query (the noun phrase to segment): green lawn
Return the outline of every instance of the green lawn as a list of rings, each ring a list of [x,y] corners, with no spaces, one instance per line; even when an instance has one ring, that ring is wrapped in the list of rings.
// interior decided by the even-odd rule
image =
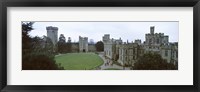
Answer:
[[[103,64],[103,60],[97,55],[93,53],[67,53],[69,54],[65,54],[58,56],[55,57],[56,63],[60,63],[63,68],[64,66],[64,69],[69,70],[90,70],[95,68]]]

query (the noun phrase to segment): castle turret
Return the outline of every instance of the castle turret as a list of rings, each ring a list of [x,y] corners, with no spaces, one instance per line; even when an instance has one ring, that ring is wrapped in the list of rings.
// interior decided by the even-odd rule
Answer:
[[[103,39],[103,42],[109,41],[110,39],[110,35],[109,34],[105,34],[102,39]]]
[[[47,33],[47,37],[50,38],[53,44],[56,45],[58,41],[58,27],[56,27],[48,26],[47,28],[46,26]]]
[[[150,34],[154,34],[154,28],[156,27],[152,26],[150,28]]]
[[[79,51],[82,52],[88,52],[88,38],[87,37],[83,37],[79,36]]]

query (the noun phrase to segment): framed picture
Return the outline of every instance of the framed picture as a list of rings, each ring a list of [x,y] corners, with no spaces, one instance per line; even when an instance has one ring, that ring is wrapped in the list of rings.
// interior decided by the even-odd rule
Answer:
[[[45,91],[49,90],[54,91],[128,91],[139,92],[156,91],[167,92],[171,91],[180,92],[199,92],[199,60],[198,56],[199,16],[200,5],[199,0],[186,0],[182,1],[178,0],[169,1],[159,0],[161,1],[153,0],[117,0],[113,1],[109,0],[81,0],[49,0],[45,1],[37,0],[32,1],[16,0],[1,1],[1,41],[1,64],[1,91]]]

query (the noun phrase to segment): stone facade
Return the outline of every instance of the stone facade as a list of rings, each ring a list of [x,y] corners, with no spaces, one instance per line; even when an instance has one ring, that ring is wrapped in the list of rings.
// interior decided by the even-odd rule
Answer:
[[[79,52],[88,52],[88,38],[87,37],[83,37],[79,36]]]
[[[91,52],[95,52],[96,50],[95,44],[88,44],[88,51]]]
[[[176,65],[178,65],[178,43],[177,42],[175,43],[169,43],[171,44],[161,46],[160,53],[160,54],[162,57],[162,58],[166,59],[168,63],[172,63]]]
[[[125,43],[119,46],[119,57],[118,62],[123,65],[133,65],[136,61],[137,63],[138,58],[144,54],[144,50],[142,46],[137,43],[127,43],[129,42]],[[135,42],[137,42],[136,40]]]
[[[68,39],[67,43],[70,43],[71,45],[71,52],[89,52],[87,51],[91,52],[95,52],[96,50],[95,44],[88,44],[88,37],[83,37],[79,36],[79,42],[75,43],[77,42],[72,43],[71,40],[71,39],[69,36]],[[54,51],[56,51],[58,39],[58,27],[48,26],[47,28],[46,26],[47,33],[47,37],[50,38],[54,46]]]
[[[57,50],[58,34],[58,27],[56,27],[48,26],[47,28],[46,26],[47,33],[47,37],[50,38],[54,46],[53,47],[53,51],[56,52]]]
[[[71,52],[75,53],[73,52],[79,52],[79,43],[77,42],[78,43],[75,42],[73,43],[71,43]]]
[[[154,28],[156,27],[152,26],[150,28],[150,33],[146,34],[145,37],[146,38],[145,41],[144,46],[146,54],[148,52],[152,52],[157,53],[161,55],[163,59],[166,59],[168,63],[171,63],[178,64],[178,45],[177,41],[176,43],[170,43],[169,40],[169,36],[165,35],[163,34],[165,33],[154,33]]]
[[[103,37],[104,49],[104,55],[109,58],[111,59],[112,57],[112,46],[113,44],[111,40],[110,39],[110,35],[109,34],[105,34]]]
[[[169,37],[163,33],[154,33],[155,28],[156,27],[152,26],[150,28],[150,33],[147,33],[145,36],[145,40],[143,44],[140,39],[135,40],[135,42],[133,42],[129,43],[128,41],[123,43],[121,39],[121,38],[117,40],[115,39],[110,39],[110,35],[109,34],[105,34],[103,37],[104,49],[104,55],[109,58],[113,60],[118,62],[123,65],[132,65],[137,61],[139,57],[146,53],[157,53],[161,55],[163,59],[166,59],[168,63],[172,63],[176,65],[178,64],[178,42],[172,43],[169,42]]]
[[[57,45],[58,39],[58,27],[56,27],[48,26],[47,28],[46,26],[47,33],[47,37],[51,39],[51,40],[55,47],[56,43]]]
[[[163,34],[165,33],[154,33],[154,28],[156,27],[152,26],[150,28],[150,33],[146,34],[145,37],[145,42],[144,43],[145,47],[145,51],[149,52],[150,51],[159,52],[160,50],[161,45],[166,45],[170,42],[168,42],[169,37],[166,35]]]
[[[105,34],[102,39],[103,39],[104,47],[104,54],[107,58],[112,59],[113,59],[117,56],[115,55],[119,53],[118,48],[119,48],[119,44],[123,44],[122,43],[121,37],[120,39],[112,39],[114,38],[110,39],[110,35],[109,34]]]

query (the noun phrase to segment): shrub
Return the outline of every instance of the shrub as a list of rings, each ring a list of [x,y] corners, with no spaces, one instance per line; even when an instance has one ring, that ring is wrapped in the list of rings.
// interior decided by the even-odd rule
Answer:
[[[22,69],[25,70],[56,70],[63,69],[61,68],[56,64],[55,60],[52,60],[54,59],[47,57],[49,56],[41,55],[32,55],[28,54],[30,55],[25,55],[21,58],[23,59],[22,62]]]
[[[154,53],[149,53],[145,54],[141,57],[139,59],[136,63],[134,63],[133,69],[136,70],[173,70],[177,69],[174,64],[169,63],[158,54]]]

